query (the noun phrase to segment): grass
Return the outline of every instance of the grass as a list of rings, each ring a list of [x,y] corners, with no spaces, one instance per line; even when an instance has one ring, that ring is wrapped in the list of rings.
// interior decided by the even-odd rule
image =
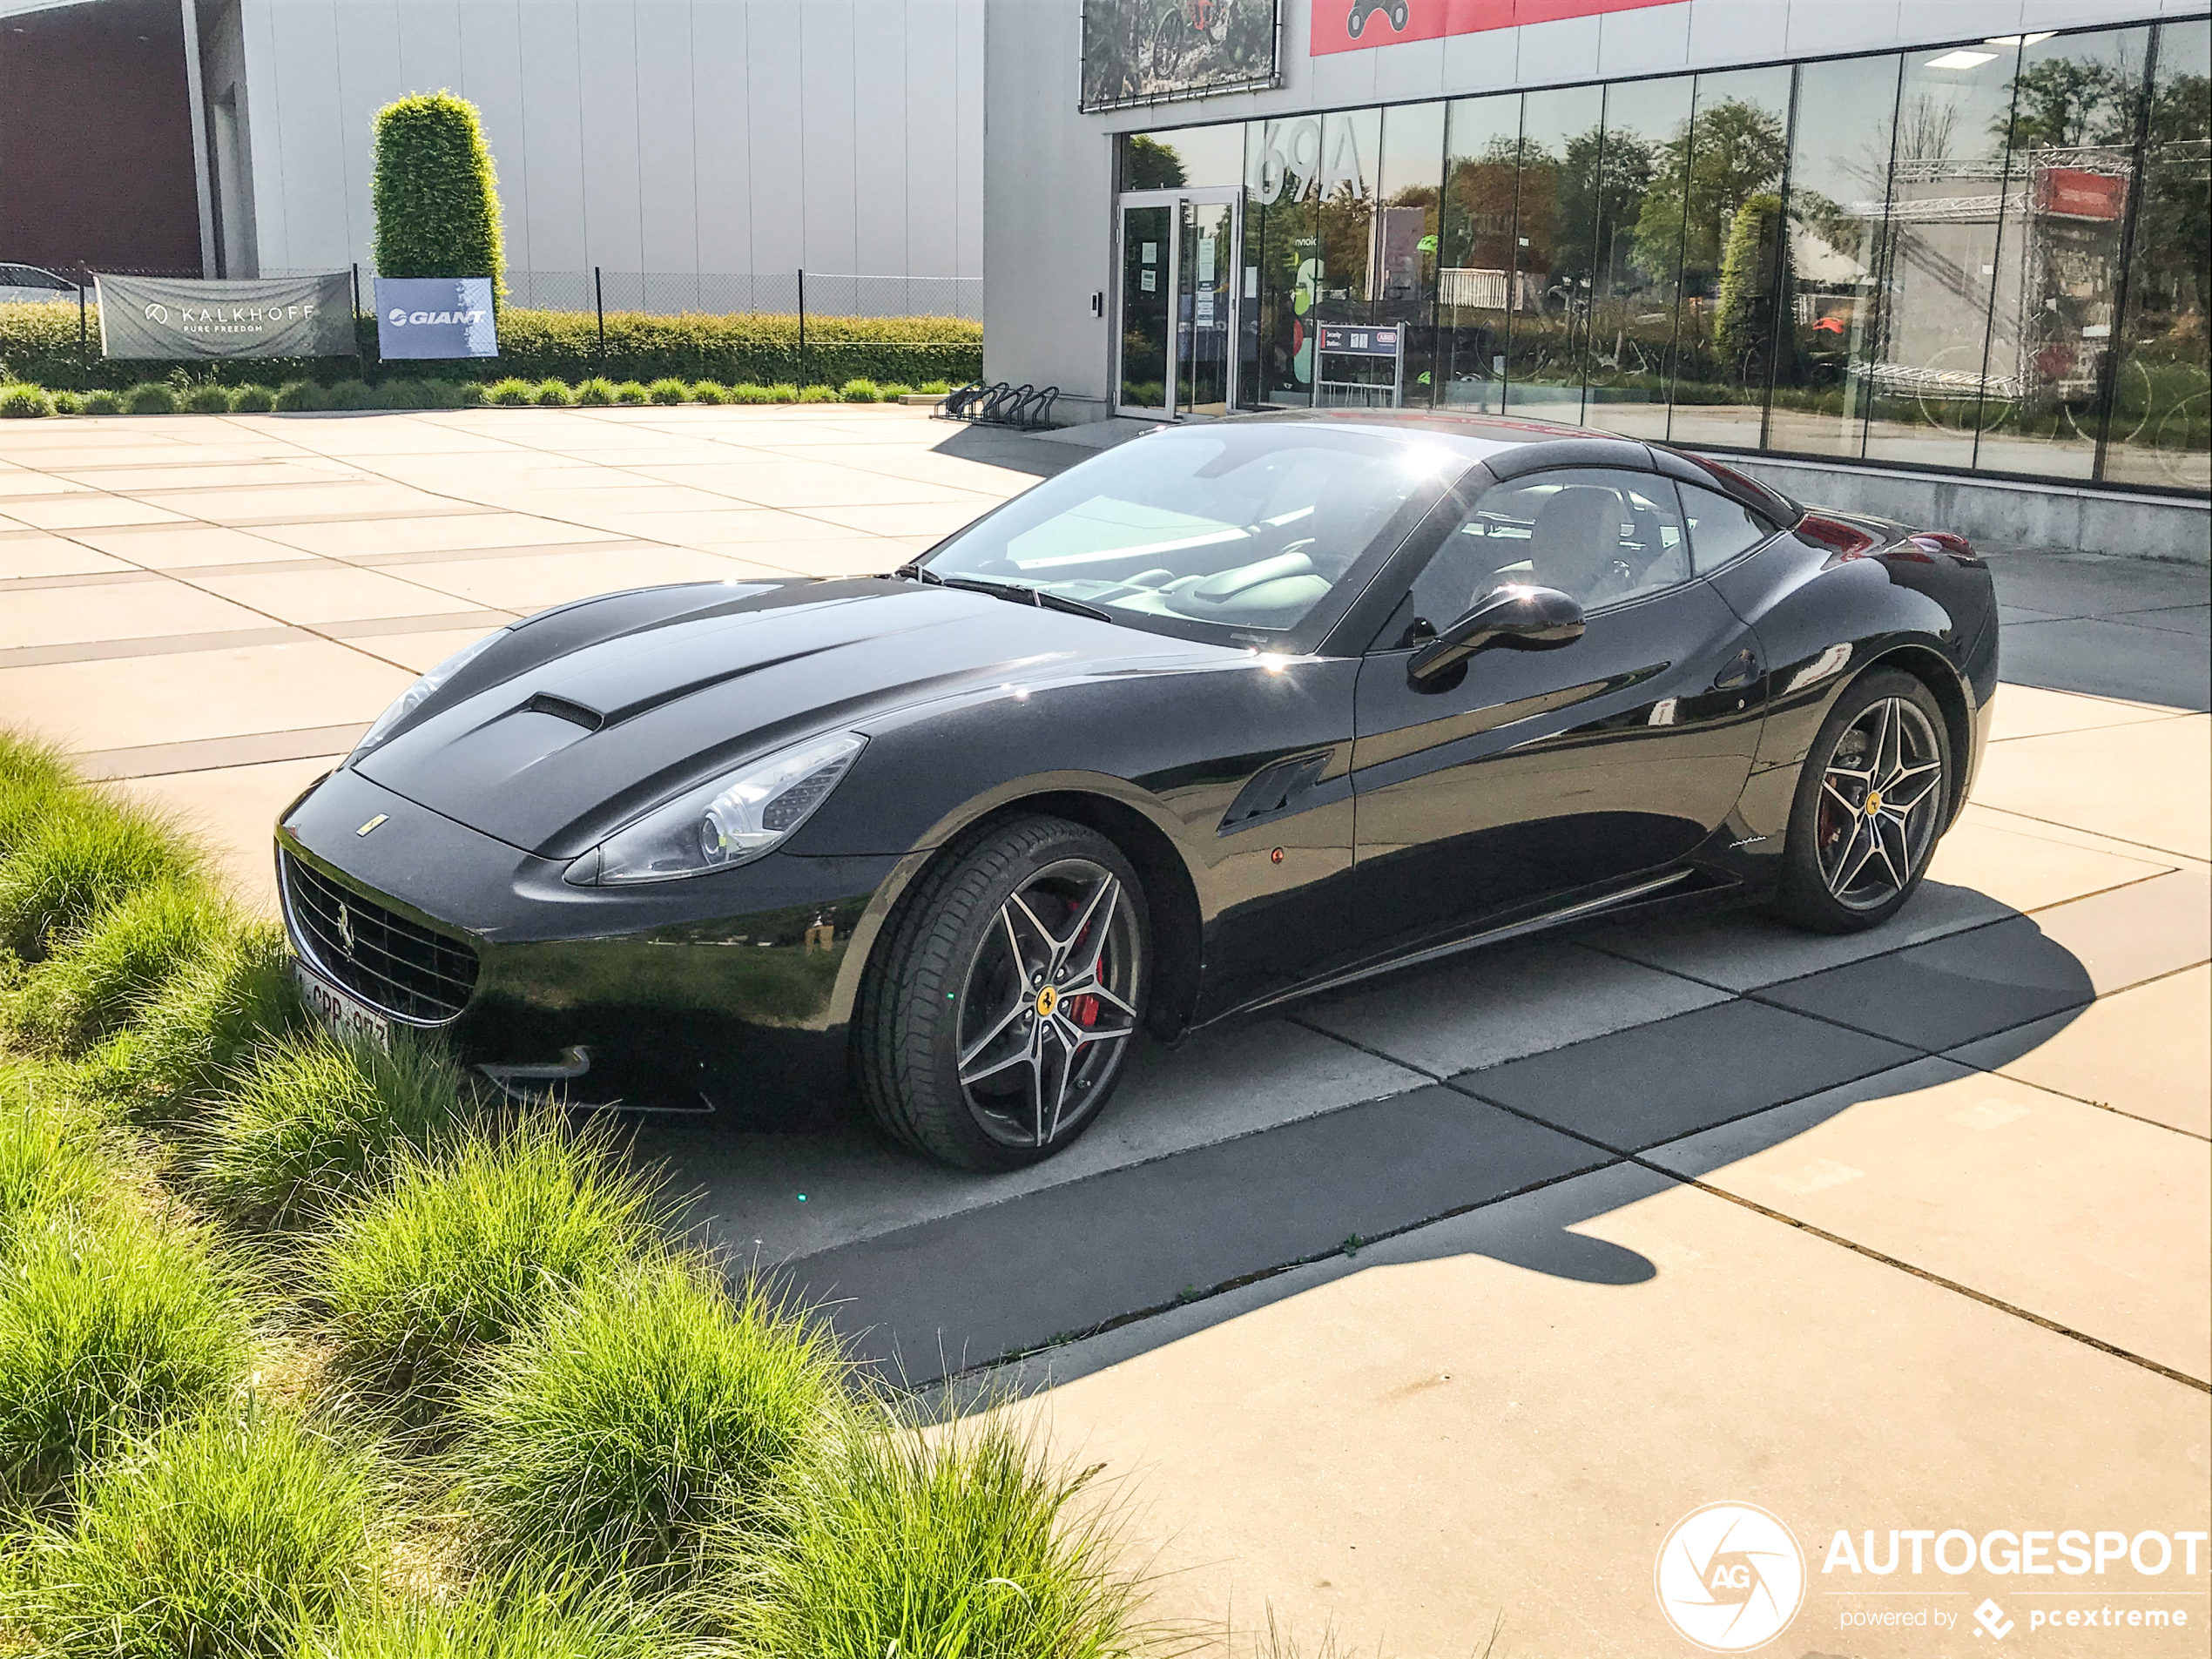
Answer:
[[[112,390],[99,389],[86,393],[83,399],[82,412],[87,415],[109,415],[124,412],[125,405],[122,395]]]
[[[664,377],[651,381],[647,388],[652,402],[661,405],[680,405],[691,400],[691,393],[690,385],[680,378]]]
[[[650,388],[643,383],[633,380],[621,382],[615,387],[613,401],[617,405],[631,406],[644,406],[652,401]]]
[[[855,378],[846,382],[840,390],[840,395],[843,401],[857,403],[868,403],[880,401],[884,394],[875,381],[862,378]]]
[[[699,380],[690,387],[690,401],[703,405],[720,405],[732,401],[729,388],[711,380]]]
[[[10,1281],[0,1295],[0,1501],[32,1504],[52,1501],[82,1469],[179,1413],[193,1411],[228,1395],[246,1360],[246,1314],[238,1291],[193,1232],[135,1216],[120,1216],[86,1230],[54,1228],[24,1236],[11,1256]]]
[[[539,382],[536,388],[533,401],[538,405],[547,407],[567,407],[573,402],[573,395],[566,383],[556,379],[549,378]]]
[[[523,379],[510,377],[495,382],[486,389],[486,403],[497,407],[526,407],[536,402],[536,388],[535,383]]]
[[[502,1579],[443,1603],[393,1602],[346,1608],[298,1650],[297,1659],[669,1659],[691,1650],[678,1629],[659,1618],[651,1605],[640,1606],[601,1583],[586,1588],[516,1583]]]
[[[206,950],[235,925],[227,906],[201,881],[160,879],[131,891],[56,941],[47,959],[32,968],[0,1002],[0,1018],[31,1047],[51,1052],[75,1052],[118,1028],[153,996],[174,973]]]
[[[609,407],[615,403],[618,388],[614,381],[604,377],[594,377],[579,383],[577,388],[576,403],[586,407]]]
[[[180,390],[165,383],[146,383],[126,393],[56,391],[27,383],[0,385],[0,417],[129,412],[133,414],[306,412],[333,410],[403,410],[471,407],[584,406],[894,401],[918,388],[904,383],[857,376],[837,385],[727,383],[709,379],[690,381],[671,374],[644,381],[595,376],[573,383],[553,375],[536,380],[514,375],[490,382],[398,378],[373,384],[349,379],[327,387],[301,379],[274,388],[199,383]],[[949,386],[945,381],[923,381],[918,389],[941,395]]]
[[[555,1572],[624,1571],[693,1580],[706,1569],[716,1526],[759,1524],[783,1507],[797,1482],[817,1473],[846,1409],[841,1365],[827,1332],[752,1285],[734,1301],[711,1267],[677,1258],[588,1285],[548,1319],[489,1357],[458,1399],[457,1487],[495,1559],[523,1558]]]
[[[13,383],[0,387],[0,418],[41,418],[56,413],[52,399],[44,389],[34,385]]]
[[[181,401],[185,412],[205,414],[227,414],[233,407],[233,394],[227,387],[213,383],[202,383],[190,388]]]
[[[0,1267],[10,1262],[17,1242],[37,1233],[86,1221],[100,1214],[110,1194],[110,1171],[83,1109],[41,1069],[23,1065],[0,1065]]]
[[[295,380],[283,384],[277,392],[274,407],[278,412],[308,412],[320,410],[328,407],[324,389],[319,383],[311,381]]]
[[[26,961],[36,961],[58,939],[141,888],[193,879],[205,866],[204,855],[165,819],[98,792],[81,788],[55,796],[32,786],[31,794],[42,802],[34,823],[11,823],[0,834],[0,946]]]
[[[122,1106],[129,1116],[158,1120],[179,1103],[213,1089],[256,1045],[286,1031],[300,1019],[299,1001],[289,974],[290,952],[280,928],[268,922],[242,922],[179,968],[145,1001],[132,1026],[95,1052],[87,1066],[87,1084]]]
[[[851,1440],[833,1474],[806,1492],[789,1541],[740,1534],[735,1546],[744,1591],[730,1607],[742,1647],[762,1654],[808,1656],[808,1659],[882,1659],[887,1653],[929,1659],[981,1655],[997,1659],[1105,1659],[1140,1647],[1138,1585],[1116,1568],[1119,1539],[1111,1512],[1086,1506],[1085,1477],[1051,1467],[1039,1443],[999,1418],[980,1418],[928,1433],[900,1426]]]
[[[179,401],[172,388],[161,382],[147,382],[135,386],[124,394],[124,411],[135,415],[175,414]]]
[[[257,385],[247,385],[236,389],[231,399],[231,410],[235,413],[266,413],[275,409],[275,393],[271,388]]]
[[[342,1608],[374,1608],[384,1598],[378,1577],[385,1541],[377,1474],[368,1460],[287,1412],[249,1406],[245,1411],[212,1410],[169,1428],[132,1460],[84,1484],[74,1524],[41,1537],[16,1598],[17,1615],[44,1653],[60,1659],[270,1659],[315,1652],[311,1637]]]
[[[648,1182],[614,1162],[604,1135],[570,1132],[556,1116],[536,1115],[515,1119],[502,1133],[479,1125],[456,1136],[434,1157],[401,1151],[390,1182],[336,1213],[308,1253],[305,1272],[312,1299],[326,1311],[335,1368],[381,1395],[419,1409],[443,1404],[463,1362],[539,1318],[569,1293],[621,1268],[644,1243],[651,1216]]]
[[[401,1040],[391,1051],[342,1044],[319,1031],[263,1047],[238,1069],[200,1131],[194,1175],[213,1205],[236,1219],[268,1229],[288,1230],[320,1219],[334,1204],[364,1190],[403,1150],[425,1153],[476,1116],[476,1103],[464,1073],[428,1046]]]

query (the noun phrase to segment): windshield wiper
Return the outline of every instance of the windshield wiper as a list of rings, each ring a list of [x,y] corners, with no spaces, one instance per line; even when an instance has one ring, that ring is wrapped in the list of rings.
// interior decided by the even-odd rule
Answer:
[[[912,579],[934,585],[945,585],[945,579],[916,562],[900,566],[888,574],[894,577]]]
[[[1024,584],[991,581],[981,578],[941,576],[915,562],[896,568],[892,576],[915,579],[929,584],[983,593],[1015,603],[1058,610],[1111,623],[1117,620],[1103,609]]]

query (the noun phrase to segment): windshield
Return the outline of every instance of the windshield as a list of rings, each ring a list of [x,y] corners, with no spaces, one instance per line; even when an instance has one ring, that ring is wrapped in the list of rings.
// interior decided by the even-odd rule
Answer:
[[[1161,430],[1105,452],[1036,487],[934,550],[921,563],[934,577],[1021,585],[1100,609],[1112,619],[1165,632],[1263,647],[1278,645],[1329,600],[1402,505],[1457,476],[1468,458],[1446,445],[1301,423],[1270,422]]]

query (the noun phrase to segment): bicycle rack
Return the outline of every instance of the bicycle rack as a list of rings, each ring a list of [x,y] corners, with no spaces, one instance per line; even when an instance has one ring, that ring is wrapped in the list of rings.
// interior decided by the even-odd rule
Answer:
[[[938,417],[976,423],[1007,426],[1022,429],[1037,429],[1049,425],[1049,411],[1060,391],[1056,385],[1040,388],[1028,383],[1016,386],[1006,381],[987,384],[979,381],[961,387],[947,396],[937,413]]]

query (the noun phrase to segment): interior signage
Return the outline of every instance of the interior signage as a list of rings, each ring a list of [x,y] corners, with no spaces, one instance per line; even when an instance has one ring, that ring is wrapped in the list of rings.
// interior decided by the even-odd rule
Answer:
[[[1662,4],[1684,3],[1686,0],[1312,0],[1311,51],[1315,55],[1372,48],[1404,42],[1426,40]]]

